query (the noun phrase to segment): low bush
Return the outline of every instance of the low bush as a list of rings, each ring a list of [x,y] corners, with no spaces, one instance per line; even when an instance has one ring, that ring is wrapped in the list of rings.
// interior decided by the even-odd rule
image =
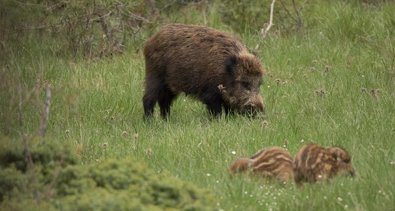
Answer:
[[[120,160],[107,160],[86,165],[78,164],[78,157],[72,153],[71,147],[55,144],[50,142],[46,143],[40,142],[31,146],[30,152],[33,163],[30,167],[26,161],[23,148],[14,143],[9,142],[8,144],[3,144],[0,153],[0,209],[11,210],[37,209],[56,210],[162,210],[166,209],[175,210],[214,210],[214,202],[211,194],[204,190],[198,188],[191,184],[169,176],[163,173],[157,173],[141,163],[129,158]]]

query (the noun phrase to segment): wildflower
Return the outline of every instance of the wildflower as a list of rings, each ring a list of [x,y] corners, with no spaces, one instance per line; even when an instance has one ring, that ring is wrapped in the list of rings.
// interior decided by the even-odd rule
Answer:
[[[330,65],[326,65],[325,68],[325,72],[329,72],[331,70],[331,66]]]
[[[122,137],[126,138],[128,134],[126,131],[122,131],[122,135],[121,133]]]
[[[264,128],[266,128],[268,125],[269,124],[268,121],[264,120],[263,122],[262,120],[261,126]]]
[[[149,148],[145,150],[146,155],[151,156],[153,152],[151,148]]]

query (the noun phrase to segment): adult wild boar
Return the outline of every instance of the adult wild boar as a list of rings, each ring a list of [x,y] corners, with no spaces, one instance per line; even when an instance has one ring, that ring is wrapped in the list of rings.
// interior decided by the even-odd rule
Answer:
[[[146,69],[145,84],[145,93],[143,98],[144,114],[146,118],[152,116],[156,102],[159,104],[161,116],[165,118],[169,115],[171,103],[179,93],[183,92],[198,99],[206,105],[209,112],[215,116],[221,114],[223,108],[227,114],[232,111],[253,114],[264,110],[263,98],[260,94],[260,87],[264,71],[258,58],[249,52],[241,42],[233,36],[227,33],[203,26],[176,24],[171,24],[165,26],[145,43],[144,52]]]

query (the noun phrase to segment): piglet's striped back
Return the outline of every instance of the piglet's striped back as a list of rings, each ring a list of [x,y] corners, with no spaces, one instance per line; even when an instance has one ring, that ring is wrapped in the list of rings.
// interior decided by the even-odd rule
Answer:
[[[339,174],[343,174],[354,175],[354,170],[351,164],[351,158],[347,151],[339,147],[335,147],[325,148],[317,144],[307,144],[302,147],[299,151],[295,157],[293,169],[294,169],[294,179],[296,183],[309,182],[315,182],[324,181],[329,179]]]
[[[293,176],[293,167],[292,163],[293,163],[291,155],[285,149],[278,147],[271,147],[260,150],[252,156],[248,158],[241,158],[232,163],[229,169],[230,173],[233,174],[240,172],[250,172],[255,175],[260,176],[266,178],[274,178],[280,181],[285,182],[292,180]]]

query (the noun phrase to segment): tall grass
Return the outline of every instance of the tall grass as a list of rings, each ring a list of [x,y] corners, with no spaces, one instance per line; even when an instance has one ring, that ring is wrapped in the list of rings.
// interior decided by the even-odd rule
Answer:
[[[374,6],[370,5],[335,1],[319,5],[310,5],[304,12],[305,29],[301,32],[284,36],[273,33],[263,41],[256,30],[238,34],[250,48],[255,48],[268,73],[261,88],[267,107],[266,118],[251,119],[241,116],[222,117],[213,120],[209,116],[203,104],[182,95],[173,104],[169,121],[161,120],[157,112],[153,121],[143,121],[142,99],[144,74],[144,60],[139,50],[141,43],[131,47],[129,53],[109,59],[83,61],[58,58],[50,49],[57,47],[55,42],[50,47],[39,41],[28,41],[17,44],[2,70],[3,80],[10,82],[1,90],[2,136],[17,137],[15,132],[21,129],[17,122],[17,84],[21,84],[25,90],[31,89],[37,81],[47,81],[52,85],[53,95],[48,134],[54,141],[70,142],[81,156],[84,163],[90,163],[109,158],[134,157],[149,164],[157,172],[164,171],[213,191],[217,196],[219,209],[226,210],[395,210],[395,204],[395,147],[395,12],[395,4],[390,2]],[[307,185],[302,188],[241,177],[229,178],[226,167],[236,158],[250,155],[263,147],[280,146],[287,148],[293,155],[304,143],[314,142],[327,146],[343,146],[351,153],[357,173],[357,178],[337,178],[326,184]],[[214,6],[204,10],[204,14],[184,12],[187,16],[176,14],[169,19],[189,23],[203,23],[216,28],[232,30],[222,23],[218,12]],[[37,112],[26,103],[23,130],[34,130],[37,120]]]

